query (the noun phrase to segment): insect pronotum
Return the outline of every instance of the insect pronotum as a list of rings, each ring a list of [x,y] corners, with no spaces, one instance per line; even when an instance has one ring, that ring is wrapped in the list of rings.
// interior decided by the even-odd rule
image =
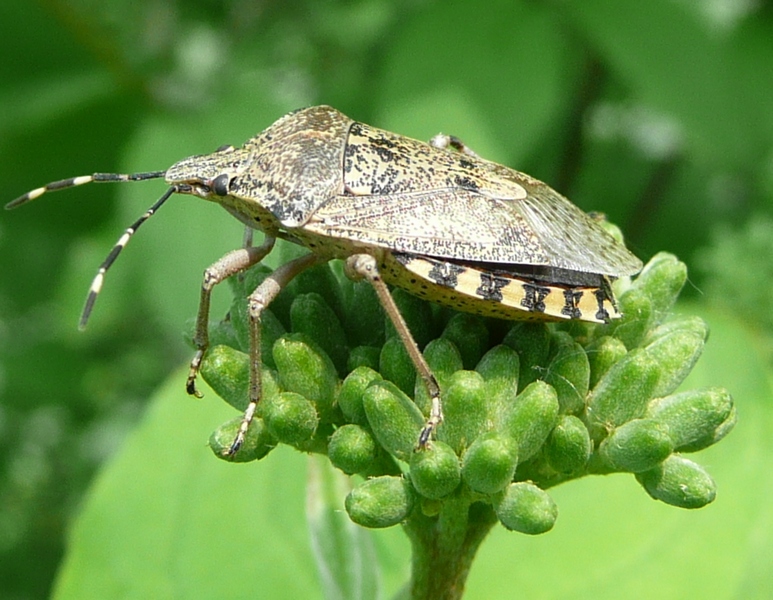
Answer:
[[[121,236],[93,279],[79,325],[85,327],[106,273],[135,232],[173,193],[188,194],[218,203],[243,223],[266,234],[261,246],[248,245],[228,253],[205,270],[194,339],[196,349],[186,384],[187,393],[199,395],[195,383],[203,356],[207,352],[210,297],[214,285],[260,262],[272,249],[277,237],[307,247],[310,253],[278,267],[247,299],[250,328],[250,372],[249,403],[238,431],[226,454],[232,455],[240,449],[261,397],[260,315],[292,278],[308,267],[336,258],[346,260],[346,274],[369,281],[398,333],[433,402],[417,445],[424,448],[443,419],[440,388],[391,296],[387,283],[413,294],[462,311],[513,320],[553,320],[572,319],[603,323],[620,316],[609,281],[639,272],[643,264],[590,217],[545,184],[525,174],[480,158],[455,137],[438,135],[428,144],[356,122],[331,107],[317,106],[289,113],[239,148],[225,145],[212,154],[187,157],[164,171],[129,174],[98,173],[49,183],[10,202],[5,208],[15,208],[48,192],[95,182],[122,182],[164,178],[170,188]]]

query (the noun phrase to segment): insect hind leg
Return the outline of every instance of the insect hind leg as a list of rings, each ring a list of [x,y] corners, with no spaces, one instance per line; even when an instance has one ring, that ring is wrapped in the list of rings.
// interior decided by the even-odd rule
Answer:
[[[431,406],[429,416],[419,435],[417,449],[426,449],[433,433],[443,420],[442,405],[439,386],[435,377],[421,352],[397,306],[380,274],[376,259],[368,254],[357,254],[348,258],[346,262],[347,274],[354,278],[363,278],[370,282],[376,292],[381,304],[394,326],[419,375],[424,382],[431,399]]]
[[[443,149],[451,148],[463,154],[476,158],[480,158],[481,157],[468,146],[459,138],[455,136],[439,133],[430,140],[430,144],[436,148]]]

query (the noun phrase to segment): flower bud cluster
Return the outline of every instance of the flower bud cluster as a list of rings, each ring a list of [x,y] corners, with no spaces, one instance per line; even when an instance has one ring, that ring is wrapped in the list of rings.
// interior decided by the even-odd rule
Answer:
[[[696,509],[714,500],[715,484],[703,468],[684,456],[717,442],[733,428],[736,416],[731,396],[722,388],[676,391],[702,353],[708,330],[700,318],[668,315],[686,279],[685,265],[669,254],[658,254],[641,273],[618,297],[623,317],[608,324],[508,322],[451,312],[394,289],[394,298],[442,389],[444,419],[428,449],[415,449],[429,410],[429,397],[402,344],[385,317],[369,284],[348,282],[334,267],[322,266],[301,274],[264,314],[262,336],[262,398],[244,444],[232,461],[260,459],[279,443],[327,455],[334,466],[348,474],[362,476],[345,501],[351,520],[367,527],[386,527],[403,522],[416,510],[436,515],[448,499],[487,503],[505,528],[534,535],[552,528],[558,509],[546,490],[562,482],[590,474],[630,472],[651,497],[676,506]],[[228,320],[212,328],[213,343],[202,366],[202,374],[219,395],[240,411],[246,406],[249,366],[244,298],[269,271],[260,266],[235,283],[236,297]],[[218,456],[230,443],[241,419],[237,417],[214,432],[209,443]]]

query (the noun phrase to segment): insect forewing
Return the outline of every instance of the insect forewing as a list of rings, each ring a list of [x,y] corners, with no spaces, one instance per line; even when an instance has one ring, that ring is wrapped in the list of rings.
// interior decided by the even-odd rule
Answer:
[[[309,231],[402,252],[459,260],[508,264],[542,265],[613,276],[632,274],[641,270],[641,262],[588,215],[543,183],[517,171],[461,153],[440,149],[355,122],[350,130],[344,163],[344,194],[331,198],[318,209],[306,225]]]

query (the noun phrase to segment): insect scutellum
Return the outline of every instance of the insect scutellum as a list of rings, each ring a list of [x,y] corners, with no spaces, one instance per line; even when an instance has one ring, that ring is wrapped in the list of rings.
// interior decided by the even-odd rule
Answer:
[[[416,446],[426,447],[443,418],[440,388],[389,292],[388,283],[431,301],[463,311],[512,320],[579,320],[602,323],[621,317],[609,281],[639,272],[643,263],[593,219],[541,181],[479,157],[455,136],[438,135],[428,144],[356,122],[331,107],[317,106],[289,113],[240,147],[222,146],[214,154],[186,157],[166,170],[132,174],[96,174],[57,181],[23,195],[5,206],[12,209],[51,191],[97,182],[122,182],[164,178],[170,188],[125,231],[102,264],[92,284],[81,319],[81,327],[85,326],[107,271],[138,228],[174,193],[190,194],[219,204],[244,224],[265,234],[264,242],[255,248],[246,236],[244,246],[225,255],[205,270],[194,337],[195,353],[186,383],[187,393],[199,395],[195,383],[207,347],[211,290],[220,282],[259,263],[272,250],[277,237],[306,247],[310,253],[280,266],[247,297],[250,343],[249,403],[235,439],[224,454],[231,457],[240,449],[261,398],[261,314],[292,278],[309,267],[337,258],[346,260],[347,275],[369,281],[399,335],[431,398],[431,409]]]

